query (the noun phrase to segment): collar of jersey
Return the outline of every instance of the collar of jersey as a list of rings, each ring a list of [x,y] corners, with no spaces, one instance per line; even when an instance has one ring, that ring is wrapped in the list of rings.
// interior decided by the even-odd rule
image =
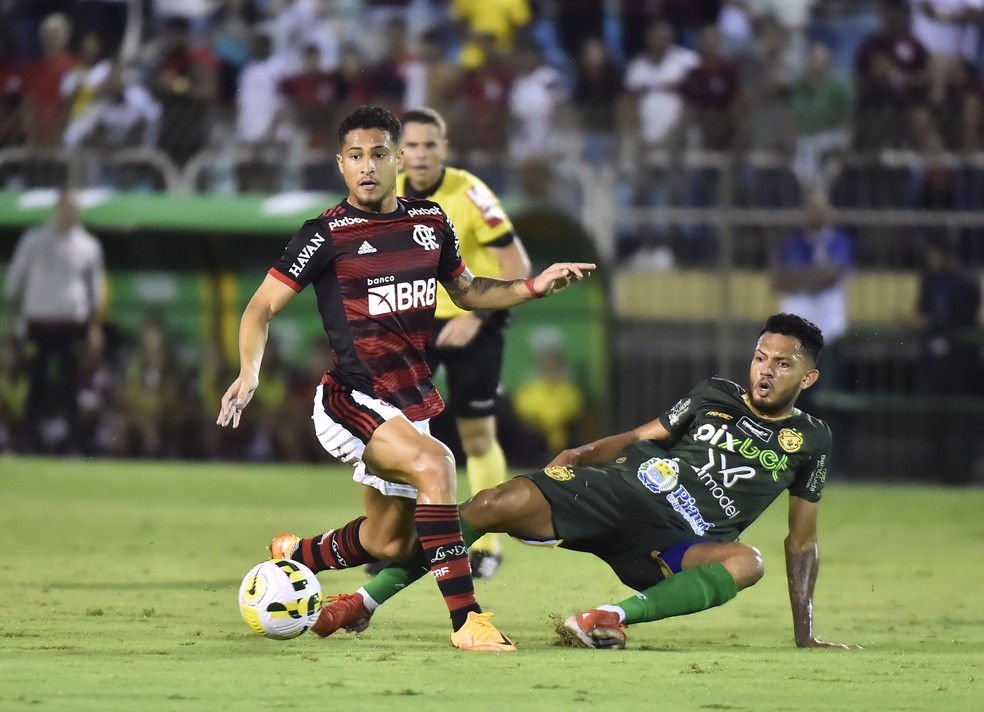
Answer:
[[[403,197],[409,197],[421,199],[427,199],[434,195],[440,188],[446,175],[446,168],[442,168],[439,179],[431,186],[422,191],[418,191],[414,189],[407,176],[404,180],[404,193]]]
[[[403,203],[397,200],[397,210],[387,213],[372,213],[363,211],[353,206],[345,198],[344,203],[348,211],[356,216],[371,220],[388,220],[406,214],[406,209]]]

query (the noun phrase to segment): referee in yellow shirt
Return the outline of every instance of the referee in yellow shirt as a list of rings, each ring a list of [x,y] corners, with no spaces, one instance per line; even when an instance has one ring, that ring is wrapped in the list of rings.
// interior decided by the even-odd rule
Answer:
[[[441,115],[428,107],[409,111],[401,117],[403,126],[404,172],[398,177],[397,192],[400,196],[427,198],[439,203],[455,226],[460,243],[460,252],[472,274],[509,279],[521,279],[529,276],[531,264],[523,245],[498,199],[480,179],[464,170],[443,165],[448,155],[446,124]],[[463,310],[454,305],[441,284],[438,289],[434,338],[428,353],[428,362],[433,372],[443,365],[446,371],[448,407],[455,418],[467,462],[466,469],[472,493],[493,487],[505,481],[507,473],[506,460],[497,438],[495,414],[504,344],[503,331],[508,319],[507,311],[480,312]],[[470,560],[474,578],[485,579],[492,577],[502,560],[498,535],[490,533],[473,544]]]

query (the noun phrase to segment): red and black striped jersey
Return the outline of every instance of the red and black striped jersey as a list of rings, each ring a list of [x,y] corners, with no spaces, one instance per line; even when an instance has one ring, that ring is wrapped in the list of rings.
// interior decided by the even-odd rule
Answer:
[[[455,229],[438,204],[425,200],[399,197],[397,211],[385,214],[366,213],[344,201],[301,226],[269,273],[298,292],[310,283],[314,286],[319,313],[336,355],[332,375],[348,387],[371,394],[401,409],[411,421],[436,416],[444,407],[443,400],[431,381],[431,372],[425,360],[425,350],[430,343],[436,302],[437,281],[450,282],[467,268],[459,253]]]

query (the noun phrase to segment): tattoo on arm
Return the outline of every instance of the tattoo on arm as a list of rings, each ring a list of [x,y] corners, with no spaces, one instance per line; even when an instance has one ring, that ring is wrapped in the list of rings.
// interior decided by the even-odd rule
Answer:
[[[813,637],[813,597],[819,564],[818,547],[816,543],[802,551],[792,551],[787,540],[786,551],[786,563],[789,592],[793,618],[795,640],[798,645],[803,645]]]
[[[466,270],[454,280],[445,284],[446,289],[455,300],[466,298],[470,294],[480,296],[497,289],[512,289],[514,285],[523,280],[505,280],[479,276],[475,276]]]

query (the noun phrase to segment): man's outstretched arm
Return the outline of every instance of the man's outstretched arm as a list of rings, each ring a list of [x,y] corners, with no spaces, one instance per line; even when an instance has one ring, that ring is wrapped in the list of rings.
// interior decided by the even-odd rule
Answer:
[[[467,269],[455,279],[443,283],[451,299],[458,307],[469,310],[484,309],[505,309],[533,299],[548,296],[563,290],[572,283],[589,277],[596,268],[594,263],[576,263],[570,262],[553,264],[538,275],[525,280],[521,279],[506,280],[489,277],[472,275]]]
[[[813,598],[819,563],[817,530],[818,504],[791,495],[789,509],[789,533],[784,543],[787,575],[796,646],[800,647],[849,649],[857,646],[827,642],[817,639],[813,632]]]
[[[578,447],[562,451],[547,466],[579,465],[584,466],[599,466],[611,462],[620,452],[633,443],[643,440],[654,440],[663,441],[672,438],[671,434],[657,418],[630,431],[606,437]]]

